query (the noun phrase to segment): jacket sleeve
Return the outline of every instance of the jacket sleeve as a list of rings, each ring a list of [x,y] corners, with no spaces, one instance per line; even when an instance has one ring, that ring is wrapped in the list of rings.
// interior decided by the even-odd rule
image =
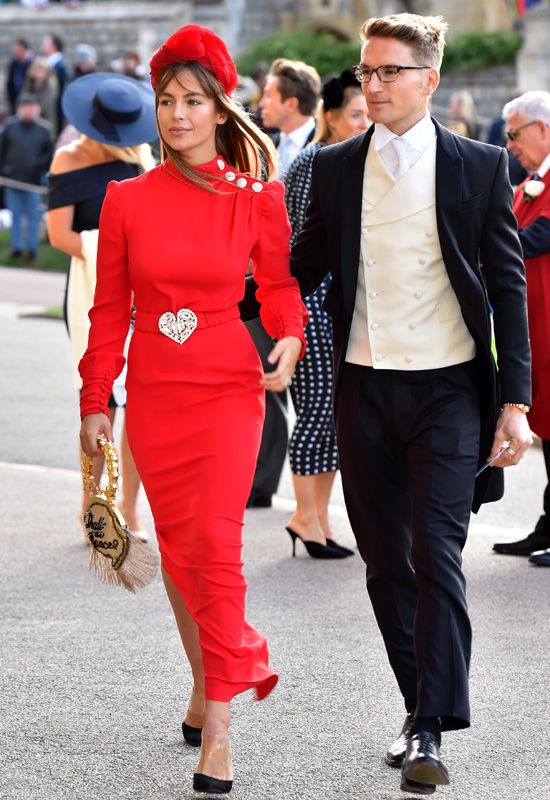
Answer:
[[[108,186],[100,217],[97,265],[97,279],[93,306],[89,315],[91,324],[87,349],[79,365],[79,371],[83,381],[80,405],[81,418],[92,413],[107,412],[107,405],[114,380],[121,372],[125,362],[123,352],[131,316],[131,293],[127,265],[127,244],[124,229],[124,217],[118,182],[111,181]]]
[[[306,214],[306,218],[291,253],[290,265],[292,274],[298,281],[302,295],[307,297],[316,290],[329,272],[326,229],[320,202],[321,198],[319,182],[319,157],[323,155],[323,148],[315,154],[313,159],[309,203]]]
[[[550,218],[541,215],[528,225],[519,230],[519,238],[522,246],[524,259],[529,259],[541,256],[550,253]]]
[[[480,246],[480,256],[483,264],[489,299],[492,308],[502,402],[519,402],[531,405],[531,359],[528,329],[525,269],[517,229],[517,223],[512,210],[512,189],[508,177],[506,152],[502,149],[490,191]]]
[[[251,254],[253,265],[253,276],[257,285],[256,298],[260,304],[260,317],[263,325],[268,334],[277,339],[292,335],[300,338],[303,344],[302,355],[305,351],[304,328],[308,320],[308,313],[301,299],[298,284],[290,274],[289,265],[289,249],[290,227],[284,201],[284,186],[280,181],[265,184],[261,201],[262,205],[258,238]]]

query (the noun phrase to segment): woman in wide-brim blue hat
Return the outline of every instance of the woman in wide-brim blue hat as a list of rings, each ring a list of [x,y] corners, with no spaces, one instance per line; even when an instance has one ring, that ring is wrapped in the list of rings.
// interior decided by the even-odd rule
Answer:
[[[65,117],[80,134],[79,138],[60,148],[55,153],[48,177],[48,230],[51,245],[71,256],[64,307],[65,318],[71,342],[76,386],[81,387],[77,367],[86,347],[89,327],[88,312],[92,306],[95,286],[95,267],[99,216],[109,181],[135,177],[155,165],[149,143],[157,139],[154,93],[147,87],[130,78],[114,73],[94,73],[77,79],[69,85],[62,98],[62,106]],[[145,540],[147,536],[137,510],[137,503],[140,480],[127,443],[125,425],[120,443],[122,483],[120,509],[132,533]],[[109,403],[110,416],[114,418],[116,408],[125,406],[124,377],[114,387]],[[103,468],[103,457],[94,458],[94,478],[98,484]]]

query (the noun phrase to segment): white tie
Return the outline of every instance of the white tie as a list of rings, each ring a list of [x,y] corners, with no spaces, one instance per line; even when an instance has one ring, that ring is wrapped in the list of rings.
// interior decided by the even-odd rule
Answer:
[[[277,150],[279,161],[278,178],[282,179],[286,173],[290,165],[290,150],[292,143],[292,141],[288,135],[282,134]]]
[[[391,141],[397,161],[396,166],[394,169],[394,177],[397,182],[409,171],[409,164],[406,155],[406,144],[402,139],[395,137]]]

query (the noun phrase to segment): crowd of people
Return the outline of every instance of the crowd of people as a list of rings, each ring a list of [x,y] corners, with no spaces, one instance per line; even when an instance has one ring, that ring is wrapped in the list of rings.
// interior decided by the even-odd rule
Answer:
[[[172,35],[151,57],[149,82],[136,54],[127,53],[111,72],[96,72],[97,54],[90,45],[79,45],[79,61],[69,71],[58,36],[46,36],[37,57],[23,39],[15,41],[7,91],[14,113],[0,135],[0,170],[11,215],[13,255],[24,251],[21,219],[27,217],[27,255],[35,254],[41,194],[35,191],[47,177],[49,242],[71,257],[65,309],[82,409],[81,447],[93,459],[96,483],[104,466],[96,443],[99,433],[111,438],[115,408],[127,406],[122,437],[122,509],[132,533],[147,540],[136,504],[141,480],[151,506],[162,559],[163,579],[194,679],[182,728],[185,742],[202,748],[193,786],[199,791],[226,793],[231,790],[230,701],[249,688],[266,698],[279,679],[269,666],[266,640],[245,621],[241,545],[244,508],[270,507],[288,451],[296,502],[286,527],[294,556],[299,541],[312,559],[346,559],[355,552],[336,541],[329,516],[331,489],[340,468],[348,516],[367,571],[368,591],[405,707],[404,727],[386,754],[386,764],[399,768],[401,790],[428,795],[451,780],[440,753],[442,732],[469,727],[468,671],[472,639],[461,562],[471,511],[503,495],[503,468],[518,464],[532,442],[531,430],[541,436],[550,488],[550,285],[546,267],[550,258],[550,93],[535,90],[511,99],[492,128],[525,173],[512,197],[507,153],[481,141],[470,94],[454,95],[446,128],[429,115],[444,52],[446,25],[441,18],[401,14],[368,20],[362,28],[358,64],[323,80],[313,66],[284,58],[258,67],[253,79],[240,78],[224,43],[211,30],[188,24]],[[494,544],[498,553],[530,556],[532,563],[550,567],[550,490],[547,486],[542,514],[533,533],[519,542]],[[297,420],[288,439],[286,397],[291,397]]]

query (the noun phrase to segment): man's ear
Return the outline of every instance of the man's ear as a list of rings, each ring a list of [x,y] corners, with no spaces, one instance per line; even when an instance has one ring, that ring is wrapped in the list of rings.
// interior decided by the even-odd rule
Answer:
[[[298,111],[299,103],[298,98],[294,97],[289,97],[283,102],[289,112],[294,113]]]
[[[439,84],[440,79],[440,75],[438,70],[434,68],[430,68],[427,79],[426,88],[426,94],[430,96],[434,93],[437,88]]]

